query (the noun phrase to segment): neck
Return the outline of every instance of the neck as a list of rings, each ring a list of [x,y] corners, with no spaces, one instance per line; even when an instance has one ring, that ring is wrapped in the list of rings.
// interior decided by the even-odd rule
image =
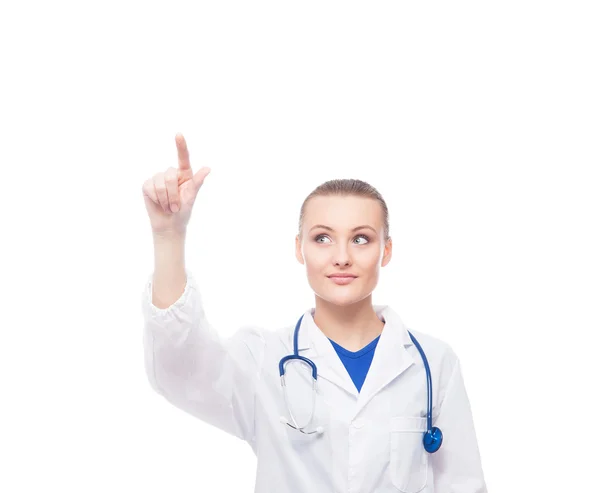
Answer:
[[[380,335],[385,324],[378,317],[372,305],[372,297],[368,297],[356,303],[346,306],[341,306],[330,303],[316,296],[314,322],[324,335],[341,346],[351,351],[357,351]]]

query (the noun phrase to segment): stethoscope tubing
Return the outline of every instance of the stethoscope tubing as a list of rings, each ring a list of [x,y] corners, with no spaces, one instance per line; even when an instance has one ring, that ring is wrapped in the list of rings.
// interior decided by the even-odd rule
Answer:
[[[281,421],[291,427],[305,434],[322,433],[323,429],[319,427],[314,431],[306,431],[305,428],[309,425],[313,418],[315,409],[317,389],[317,376],[318,374],[316,364],[308,358],[298,354],[298,337],[300,325],[304,315],[302,315],[296,325],[293,338],[293,347],[294,353],[283,357],[279,363],[279,372],[284,395],[284,399],[293,424],[291,424],[282,417]],[[311,369],[311,373],[313,380],[313,388],[312,411],[307,424],[303,426],[299,426],[290,408],[285,380],[285,366],[292,360],[299,360],[308,365]],[[423,442],[426,451],[430,453],[436,452],[441,446],[443,439],[441,429],[432,427],[432,385],[430,369],[427,358],[421,346],[412,333],[408,331],[410,337],[420,354],[425,368],[427,383],[427,430],[424,435]]]

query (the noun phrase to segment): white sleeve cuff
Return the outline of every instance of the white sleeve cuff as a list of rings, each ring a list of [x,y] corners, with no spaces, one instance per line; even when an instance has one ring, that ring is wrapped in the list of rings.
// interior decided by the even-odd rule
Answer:
[[[190,298],[193,290],[196,296],[199,296],[198,286],[195,279],[190,271],[186,268],[186,284],[183,292],[177,300],[172,303],[169,307],[164,308],[160,308],[152,303],[153,273],[148,276],[142,295],[142,307],[145,315],[148,319],[168,321],[173,319],[179,311],[191,308]]]

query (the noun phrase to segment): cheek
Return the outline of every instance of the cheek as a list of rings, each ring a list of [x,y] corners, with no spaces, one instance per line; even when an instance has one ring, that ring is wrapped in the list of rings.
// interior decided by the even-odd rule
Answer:
[[[324,251],[319,251],[319,249],[312,248],[309,246],[304,248],[304,259],[306,267],[309,272],[315,272],[319,270],[326,268],[330,260]]]
[[[381,256],[376,253],[378,252],[365,252],[365,254],[360,256],[355,256],[355,263],[365,274],[376,271],[380,264]]]
[[[323,262],[318,262],[316,259],[312,258],[310,259],[306,259],[305,264],[306,262],[306,267],[308,275],[313,276],[324,275],[325,270],[325,266]]]
[[[332,260],[327,251],[306,247],[304,254],[304,258],[307,274],[312,277],[322,277],[332,269]],[[379,268],[382,257],[379,250],[372,250],[355,251],[351,256],[352,262],[358,271],[365,277],[369,277],[372,275],[376,275]]]

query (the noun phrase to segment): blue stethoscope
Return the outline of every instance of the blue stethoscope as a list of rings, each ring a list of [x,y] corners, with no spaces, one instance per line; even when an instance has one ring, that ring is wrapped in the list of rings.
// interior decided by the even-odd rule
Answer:
[[[297,322],[294,333],[294,354],[283,357],[279,363],[279,369],[285,402],[292,422],[291,424],[285,417],[281,416],[281,422],[305,434],[321,434],[324,430],[322,426],[317,426],[312,432],[305,429],[312,421],[314,414],[317,390],[317,368],[314,362],[307,358],[298,354],[298,335],[303,315]],[[312,411],[309,419],[304,426],[300,426],[294,416],[290,408],[285,381],[285,364],[292,360],[298,360],[306,364],[311,368],[313,381],[313,388]],[[414,336],[409,332],[410,337],[420,353],[425,367],[427,380],[428,394],[427,419],[427,430],[424,434],[423,439],[423,444],[426,451],[430,453],[437,452],[442,445],[443,435],[440,429],[436,427],[432,427],[432,387],[430,370],[427,358],[422,348]]]

